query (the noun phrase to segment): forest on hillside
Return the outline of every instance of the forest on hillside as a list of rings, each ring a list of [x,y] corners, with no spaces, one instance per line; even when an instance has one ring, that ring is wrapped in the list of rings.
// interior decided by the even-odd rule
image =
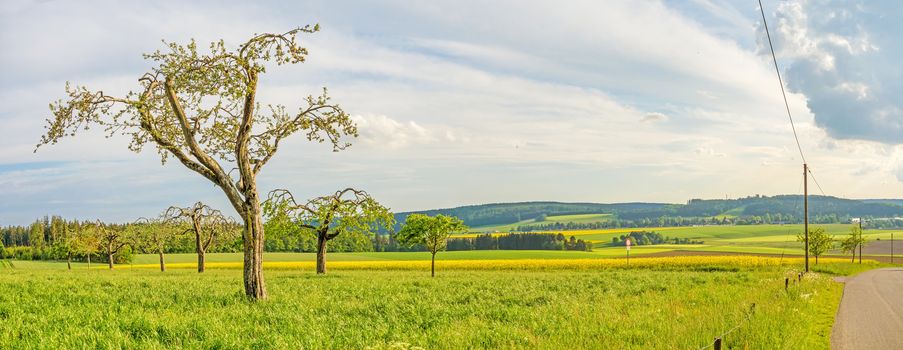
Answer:
[[[670,226],[711,225],[790,224],[803,222],[803,197],[799,195],[766,196],[757,195],[737,199],[691,199],[685,204],[641,203],[619,203],[613,204],[542,202],[503,203],[465,206],[453,208],[418,211],[416,213],[453,215],[459,217],[470,227],[477,228],[484,226],[519,223],[516,231],[535,231]],[[819,224],[846,223],[852,219],[861,217],[868,219],[869,227],[876,228],[902,227],[903,221],[894,219],[903,216],[903,207],[889,200],[855,200],[826,196],[809,196],[809,212],[810,222]],[[586,214],[603,214],[613,214],[613,219],[596,222],[573,223],[565,222],[538,224],[532,223],[533,219],[557,215]],[[415,212],[396,213],[396,220],[401,223],[406,216]]]

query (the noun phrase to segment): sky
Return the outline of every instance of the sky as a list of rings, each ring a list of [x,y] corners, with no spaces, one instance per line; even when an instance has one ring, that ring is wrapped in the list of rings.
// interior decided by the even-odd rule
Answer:
[[[319,22],[322,31],[300,38],[310,55],[304,64],[270,68],[260,81],[258,100],[298,108],[305,97],[327,86],[331,95],[355,120],[361,133],[348,150],[336,152],[299,135],[287,141],[257,179],[262,192],[285,187],[300,197],[320,196],[348,186],[364,189],[392,210],[402,211],[499,202],[542,200],[578,202],[684,202],[692,198],[717,198],[802,193],[801,160],[785,110],[756,1],[436,1],[422,2],[400,1],[157,1],[123,2],[86,0],[2,2],[0,13],[0,225],[25,224],[44,214],[122,222],[200,201],[231,211],[224,195],[209,182],[173,161],[164,166],[152,148],[137,154],[126,149],[128,139],[90,130],[34,152],[50,115],[48,104],[63,97],[67,81],[118,96],[138,88],[137,79],[153,67],[141,54],[164,48],[162,40],[183,43],[194,37],[201,43],[223,39],[233,48],[256,33],[284,31]],[[819,185],[811,192],[849,198],[903,198],[903,66],[903,50],[897,38],[902,29],[903,3],[863,1],[767,1],[763,2],[801,147]]]

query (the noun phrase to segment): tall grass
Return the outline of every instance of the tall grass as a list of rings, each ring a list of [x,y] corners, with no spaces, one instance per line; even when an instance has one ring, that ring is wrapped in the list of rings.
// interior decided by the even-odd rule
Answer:
[[[829,348],[830,329],[843,285],[832,282],[827,274],[811,274],[785,292],[783,279],[797,274],[785,266],[724,266],[710,269],[502,270],[447,270],[434,279],[419,271],[395,270],[337,270],[324,277],[307,272],[282,270],[267,272],[270,300],[251,304],[240,294],[240,270],[211,270],[201,275],[187,270],[174,270],[163,273],[147,269],[85,270],[10,269],[0,273],[0,348],[386,348],[410,345],[434,349],[482,348],[562,348],[679,349],[698,348],[710,342],[713,337],[739,324],[741,328],[724,339],[730,347],[781,349]],[[857,267],[837,269],[848,273]]]

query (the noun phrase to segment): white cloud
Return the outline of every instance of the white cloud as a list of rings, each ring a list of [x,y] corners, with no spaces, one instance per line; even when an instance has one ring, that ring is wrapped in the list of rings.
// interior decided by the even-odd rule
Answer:
[[[396,149],[404,147],[431,144],[441,142],[456,142],[463,138],[450,129],[432,124],[429,129],[414,121],[400,122],[383,115],[356,115],[352,117],[359,129],[361,143],[371,147],[380,148]]]
[[[709,157],[725,157],[726,155],[725,153],[719,152],[715,149],[711,147],[700,147],[695,150],[695,151],[697,155],[699,155]]]
[[[646,114],[642,117],[640,121],[644,123],[653,123],[664,122],[668,120],[668,116],[662,113],[656,112],[651,112]]]
[[[898,98],[903,92],[903,74],[898,63],[903,56],[903,49],[898,44],[897,35],[903,27],[896,21],[888,21],[887,14],[903,11],[903,3],[896,2],[874,3],[854,3],[842,1],[794,1],[781,3],[774,11],[778,19],[773,37],[779,57],[789,61],[786,71],[786,82],[791,91],[806,95],[808,108],[814,113],[815,122],[833,138],[869,140],[893,144],[903,143],[903,102]],[[767,44],[762,43],[759,51],[768,56]]]
[[[311,53],[304,65],[273,67],[262,77],[258,101],[296,108],[301,98],[327,85],[334,100],[355,116],[361,135],[349,150],[336,153],[298,137],[290,138],[260,177],[261,188],[287,187],[302,195],[320,195],[348,185],[364,188],[397,210],[516,200],[631,201],[681,201],[693,197],[721,197],[725,193],[785,193],[797,191],[799,159],[770,63],[755,46],[755,8],[701,0],[691,3],[577,1],[564,6],[550,3],[494,2],[475,7],[449,2],[386,2],[349,4],[326,2],[237,4],[217,7],[213,15],[206,4],[120,3],[111,6],[63,5],[0,11],[4,27],[23,26],[47,38],[42,43],[1,35],[15,50],[5,51],[0,61],[16,73],[0,79],[0,119],[13,131],[0,142],[0,163],[70,160],[92,162],[123,161],[123,168],[102,168],[111,175],[89,186],[93,191],[78,190],[77,181],[99,167],[72,168],[65,177],[50,170],[0,176],[0,183],[13,184],[32,204],[4,209],[7,219],[23,220],[65,207],[59,198],[78,198],[86,201],[114,201],[121,212],[192,201],[196,196],[222,197],[199,177],[171,163],[161,171],[155,153],[147,151],[136,157],[123,149],[123,139],[105,140],[99,134],[83,135],[32,155],[30,151],[40,134],[49,101],[60,96],[65,79],[124,92],[149,65],[137,55],[160,46],[157,39],[183,40],[190,35],[205,41],[224,35],[231,44],[255,32],[280,30],[309,22],[322,22],[323,32],[302,38]],[[903,151],[895,148],[833,140],[820,125],[826,125],[819,108],[807,109],[811,91],[799,88],[789,98],[803,145],[825,188],[848,188],[858,197],[903,195],[894,161]],[[846,100],[875,101],[888,91],[869,80],[840,75],[853,58],[887,52],[885,40],[855,31],[817,39],[809,18],[788,17],[781,50],[789,61],[811,62],[811,68],[838,74],[826,88]],[[133,16],[117,17],[121,13],[150,13],[149,18],[166,18],[166,26]],[[126,190],[130,197],[150,198],[147,203],[130,205],[115,193]],[[875,112],[893,121],[893,104]],[[879,170],[851,174],[866,164]],[[11,201],[13,194],[0,194],[0,201]],[[33,49],[42,54],[11,55]],[[98,23],[104,23],[102,36],[97,36]],[[154,178],[159,171],[166,175],[166,181]],[[107,42],[131,43],[112,47]]]

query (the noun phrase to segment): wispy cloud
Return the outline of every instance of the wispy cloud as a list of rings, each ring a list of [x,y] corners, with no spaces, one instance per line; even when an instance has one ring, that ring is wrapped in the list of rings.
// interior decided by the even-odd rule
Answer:
[[[467,6],[448,1],[406,2],[388,0],[350,4],[322,1],[290,3],[270,2],[186,3],[154,2],[25,3],[0,5],[0,37],[7,49],[0,52],[0,121],[6,130],[0,146],[0,186],[11,189],[0,192],[0,221],[24,222],[47,212],[119,220],[148,215],[167,206],[204,199],[225,208],[222,195],[202,179],[172,163],[164,167],[152,150],[136,155],[126,150],[123,137],[106,138],[97,130],[32,153],[48,112],[47,103],[61,97],[67,80],[116,93],[128,91],[149,65],[139,54],[163,47],[158,40],[183,41],[194,36],[202,43],[221,38],[234,45],[251,34],[320,22],[324,31],[301,38],[311,53],[306,64],[271,68],[261,81],[259,101],[297,107],[302,98],[327,86],[334,99],[355,116],[361,134],[349,150],[337,153],[299,138],[289,139],[260,178],[261,189],[290,188],[301,196],[320,195],[348,185],[365,188],[394,209],[403,210],[511,200],[633,201],[682,202],[687,198],[721,197],[725,194],[796,192],[799,160],[770,62],[762,54],[756,7],[701,0],[681,3],[576,1],[568,5],[506,1]],[[841,187],[855,197],[903,197],[903,182],[898,181],[903,150],[897,145],[898,106],[891,97],[899,88],[895,63],[900,55],[892,41],[897,25],[881,17],[879,9],[833,4],[817,7],[807,2],[788,2],[776,8],[776,34],[791,93],[789,100],[803,144],[825,190]]]

